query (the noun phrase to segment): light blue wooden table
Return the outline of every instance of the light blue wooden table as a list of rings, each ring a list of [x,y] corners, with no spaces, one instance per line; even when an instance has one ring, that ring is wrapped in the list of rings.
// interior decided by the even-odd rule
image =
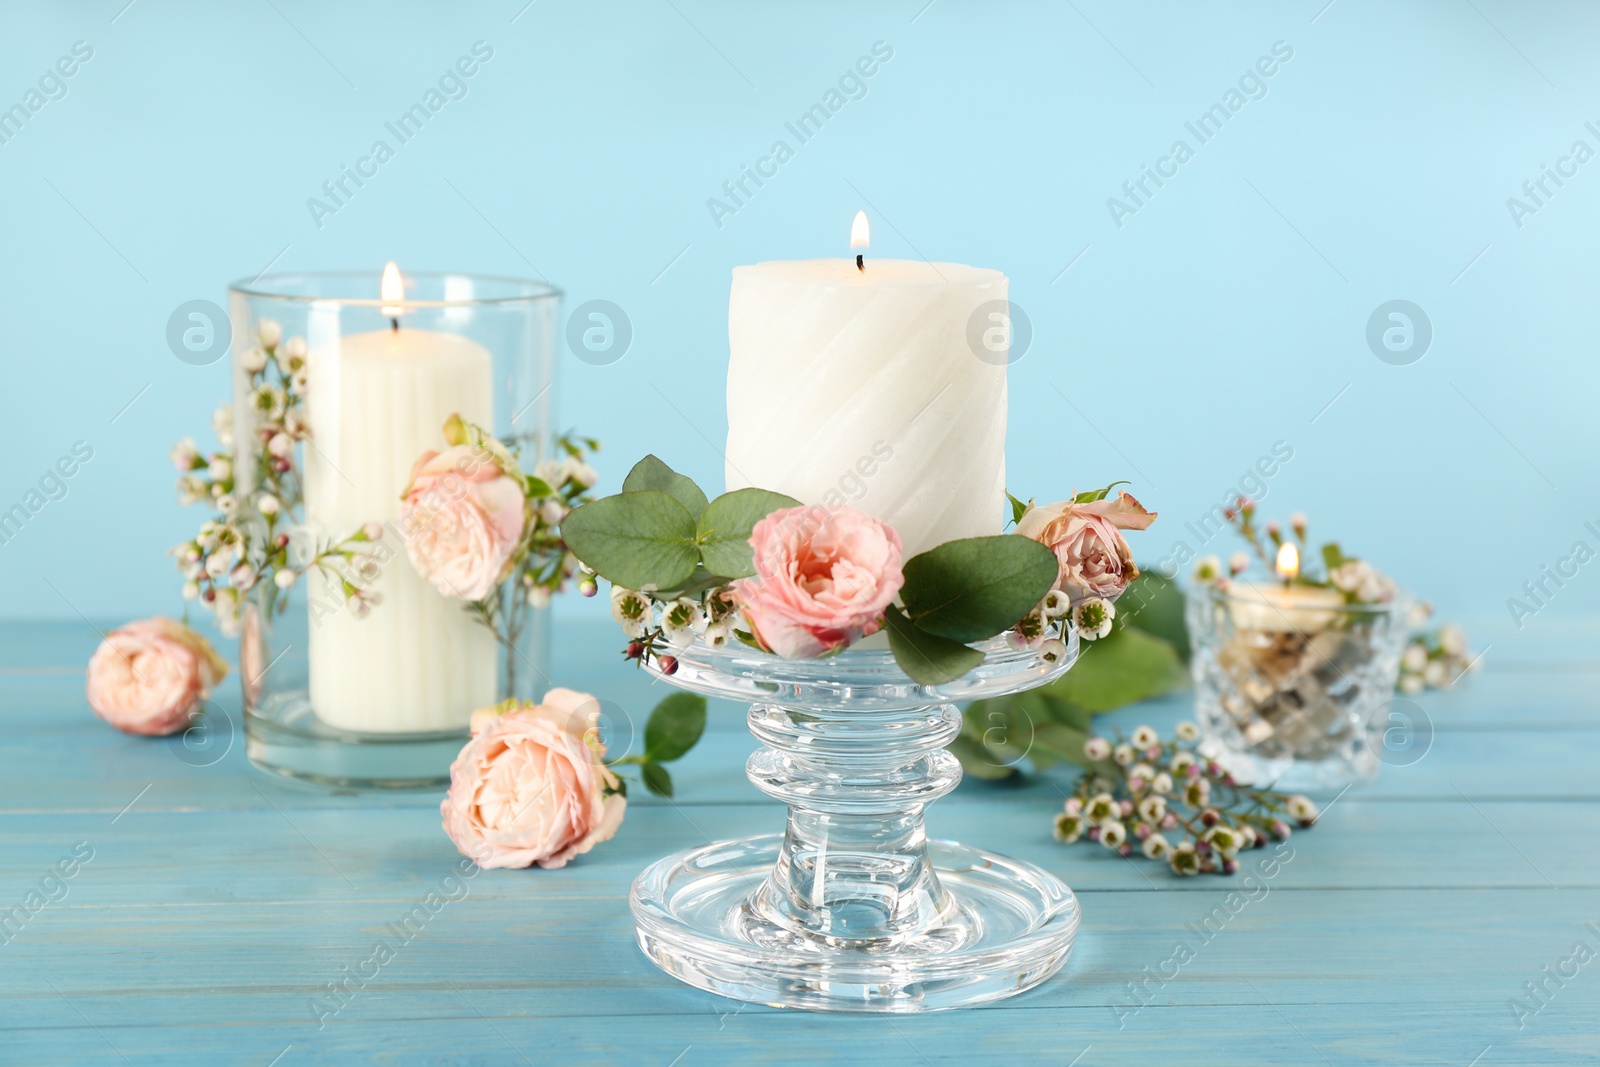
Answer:
[[[1562,1064],[1600,1059],[1600,959],[1577,963],[1577,945],[1600,954],[1600,628],[1541,622],[1544,636],[1503,641],[1464,689],[1420,698],[1437,731],[1429,754],[1341,797],[1273,878],[1183,880],[1090,846],[1060,847],[1048,833],[1066,778],[1007,787],[970,782],[929,810],[930,830],[1046,866],[1078,890],[1085,919],[1065,971],[1038,989],[988,1008],[913,1017],[823,1017],[742,1005],[688,988],[658,972],[635,949],[625,897],[632,878],[651,858],[713,838],[778,829],[782,810],[750,787],[741,770],[752,745],[738,707],[715,704],[707,739],[678,766],[675,804],[636,794],[618,838],[562,871],[483,872],[451,889],[459,857],[440,829],[437,796],[339,796],[290,786],[253,771],[236,732],[227,752],[186,753],[180,742],[127,738],[95,720],[82,702],[83,666],[98,638],[87,623],[0,626],[0,909],[55,897],[0,935],[0,1062],[23,1064],[648,1064],[876,1062],[1118,1064]],[[558,682],[593,691],[641,717],[662,694],[616,658],[610,629],[579,623],[557,637]],[[1185,694],[1117,717],[1170,724],[1189,702]],[[402,921],[433,891],[457,896],[408,933]],[[318,1022],[315,999],[348,978],[344,1005]],[[379,938],[394,946],[394,959],[375,969],[367,963]],[[231,678],[219,700],[238,731],[238,701]],[[1194,958],[1171,964],[1179,940]]]

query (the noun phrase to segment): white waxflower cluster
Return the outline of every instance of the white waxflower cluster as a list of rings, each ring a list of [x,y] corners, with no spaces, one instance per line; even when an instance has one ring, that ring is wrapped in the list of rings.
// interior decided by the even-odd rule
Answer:
[[[611,596],[612,614],[630,640],[626,653],[628,658],[646,662],[653,660],[668,674],[675,672],[677,660],[670,652],[683,652],[698,640],[713,649],[726,647],[734,638],[738,614],[729,586],[722,586],[706,592],[700,601],[684,596],[662,599],[652,590],[632,590],[613,585]]]
[[[1402,654],[1398,687],[1401,692],[1410,695],[1431,688],[1447,688],[1455,684],[1463,675],[1478,670],[1479,658],[1471,654],[1465,632],[1458,626],[1446,623],[1435,631],[1418,633],[1411,638]]]
[[[1397,591],[1396,583],[1364,560],[1347,560],[1331,571],[1328,578],[1336,588],[1363,603],[1384,603],[1393,599]]]
[[[1180,723],[1172,741],[1163,741],[1157,731],[1146,725],[1136,727],[1125,742],[1114,744],[1102,737],[1089,737],[1082,748],[1090,767],[1054,821],[1054,836],[1065,844],[1088,838],[1126,858],[1137,848],[1145,857],[1167,863],[1175,874],[1237,873],[1239,852],[1291,835],[1290,821],[1310,827],[1319,816],[1315,804],[1305,797],[1239,786],[1225,769],[1199,755],[1192,746],[1201,736],[1194,723]]]

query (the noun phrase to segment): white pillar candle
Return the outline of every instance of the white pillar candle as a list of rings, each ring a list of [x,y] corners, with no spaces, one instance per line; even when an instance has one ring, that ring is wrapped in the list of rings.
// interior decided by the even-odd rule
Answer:
[[[323,538],[343,538],[373,520],[383,524],[392,555],[371,587],[383,597],[364,619],[343,608],[332,614],[313,612],[310,627],[310,699],[319,718],[333,726],[354,731],[388,733],[465,729],[472,711],[496,701],[496,640],[488,628],[468,614],[462,601],[441,595],[412,568],[394,525],[414,461],[425,450],[444,450],[443,424],[452,412],[485,427],[492,419],[491,355],[483,346],[457,335],[404,327],[339,337],[317,338],[307,357],[307,407],[311,437],[304,455],[304,496],[308,522]],[[312,576],[312,595],[326,600]]]
[[[889,523],[899,532],[907,557],[950,540],[1001,533],[1005,511],[1006,348],[990,346],[981,359],[969,343],[969,326],[982,305],[1008,299],[1008,278],[998,271],[953,264],[867,259],[860,270],[854,259],[771,262],[735,268],[729,310],[730,351],[726,483],[729,490],[752,485],[790,495],[806,503],[849,504]],[[996,321],[981,313],[986,329]]]

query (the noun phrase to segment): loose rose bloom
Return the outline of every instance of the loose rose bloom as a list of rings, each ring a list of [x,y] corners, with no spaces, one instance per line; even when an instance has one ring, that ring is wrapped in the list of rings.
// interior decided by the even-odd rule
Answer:
[[[126,624],[108,634],[89,661],[86,690],[88,704],[99,717],[127,733],[154,736],[169,735],[185,728],[213,687],[227,675],[228,667],[205,638],[175,620],[159,616]]]
[[[510,563],[524,532],[527,508],[522,485],[499,465],[489,452],[458,444],[442,452],[426,451],[417,459],[403,497],[400,520],[408,555],[415,569],[444,595],[471,601],[484,599],[509,573]]]
[[[901,540],[892,527],[851,507],[802,506],[773,512],[756,524],[750,537],[757,576],[735,582],[733,593],[756,639],[766,649],[788,659],[814,658],[839,649],[880,628],[885,610],[903,584]]]
[[[1061,568],[1055,588],[1065,592],[1074,603],[1090,598],[1114,599],[1139,573],[1121,530],[1145,530],[1157,518],[1127,492],[1119,492],[1116,498],[1084,503],[1069,501],[1032,507],[1019,520],[1014,532],[1039,542],[1054,551]]]
[[[462,853],[484,868],[559,867],[614,835],[623,818],[626,800],[617,790],[620,782],[603,762],[606,751],[598,736],[599,702],[589,694],[556,687],[537,705],[513,701],[473,713],[473,736],[451,766],[451,787],[441,806],[444,830]]]

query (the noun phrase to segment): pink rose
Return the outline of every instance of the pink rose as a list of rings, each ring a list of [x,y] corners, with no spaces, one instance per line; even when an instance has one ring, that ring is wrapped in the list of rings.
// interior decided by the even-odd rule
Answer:
[[[417,460],[404,494],[399,524],[409,558],[417,571],[445,595],[471,601],[484,599],[509,573],[511,560],[523,536],[527,508],[522,485],[499,465],[489,452],[458,444],[441,452],[425,451]]]
[[[451,787],[441,806],[444,830],[462,853],[484,868],[559,867],[614,835],[625,813],[626,799],[617,792],[618,779],[602,762],[606,751],[598,736],[599,702],[589,695],[558,687],[549,691],[540,705],[512,702],[473,714],[474,735],[451,765]]]
[[[1061,566],[1056,588],[1067,594],[1073,603],[1094,597],[1114,599],[1139,573],[1121,530],[1144,530],[1157,518],[1127,492],[1119,492],[1115,500],[1109,499],[1080,504],[1069,501],[1034,507],[1024,513],[1014,532],[1037,541],[1052,549]]]
[[[127,733],[154,736],[169,735],[185,728],[213,688],[227,674],[228,668],[206,639],[175,620],[159,616],[129,623],[109,633],[88,662],[86,696],[91,709],[105,721]]]
[[[894,528],[851,507],[804,506],[774,511],[755,525],[751,539],[757,576],[735,582],[733,593],[761,646],[787,659],[814,658],[844,647],[881,627],[885,610],[903,584],[901,541]]]

